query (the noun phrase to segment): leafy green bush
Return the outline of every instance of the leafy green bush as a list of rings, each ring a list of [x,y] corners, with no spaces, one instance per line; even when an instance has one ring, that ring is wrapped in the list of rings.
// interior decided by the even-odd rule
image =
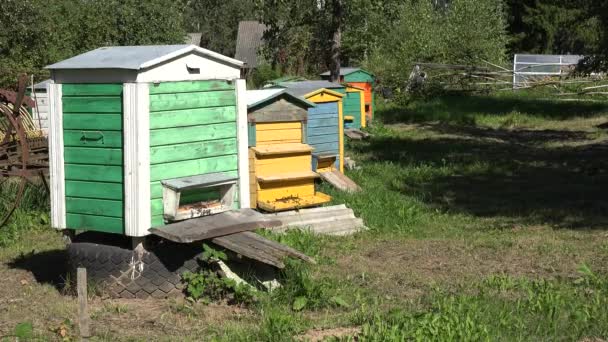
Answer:
[[[256,301],[256,292],[250,285],[239,283],[232,279],[222,277],[210,268],[217,261],[227,261],[227,256],[223,251],[217,250],[203,243],[203,252],[201,259],[209,268],[203,269],[196,273],[186,272],[182,275],[182,279],[186,284],[186,292],[191,300],[200,300],[206,303],[217,300],[227,299],[232,302],[240,304],[250,304]]]

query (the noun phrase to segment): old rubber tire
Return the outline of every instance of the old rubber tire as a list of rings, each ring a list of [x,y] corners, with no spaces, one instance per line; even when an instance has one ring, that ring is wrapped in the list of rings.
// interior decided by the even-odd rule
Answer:
[[[68,247],[68,263],[69,279],[74,282],[76,278],[76,268],[81,267],[86,267],[89,286],[93,289],[116,298],[165,298],[169,296],[181,295],[183,291],[182,274],[187,271],[196,272],[200,266],[198,259],[202,250],[201,244],[177,244],[166,240],[150,238],[146,242],[146,249],[142,252],[132,250],[130,240],[126,237],[110,234],[87,232],[76,236]]]

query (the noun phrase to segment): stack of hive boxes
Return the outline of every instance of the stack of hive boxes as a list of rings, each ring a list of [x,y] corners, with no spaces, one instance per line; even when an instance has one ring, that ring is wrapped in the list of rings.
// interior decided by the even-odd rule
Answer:
[[[247,91],[249,132],[251,206],[272,212],[319,205],[330,201],[332,197],[315,191],[315,179],[320,176],[311,170],[313,148],[306,143],[306,124],[308,108],[316,106],[312,103],[289,94],[283,88]]]

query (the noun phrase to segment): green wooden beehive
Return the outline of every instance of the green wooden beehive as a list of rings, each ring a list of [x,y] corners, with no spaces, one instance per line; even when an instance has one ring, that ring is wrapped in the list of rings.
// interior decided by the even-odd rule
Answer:
[[[170,221],[212,214],[225,210],[249,207],[245,83],[240,78],[241,62],[192,45],[109,47],[97,49],[49,66],[52,74],[52,83],[49,88],[50,108],[50,129],[52,226],[58,229],[93,230],[137,237],[148,235],[148,228],[161,226]]]

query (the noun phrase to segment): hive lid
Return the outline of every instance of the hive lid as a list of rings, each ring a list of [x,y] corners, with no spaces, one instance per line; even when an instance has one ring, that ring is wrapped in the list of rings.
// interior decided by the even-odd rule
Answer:
[[[233,59],[212,51],[193,45],[152,45],[148,46],[120,46],[102,47],[45,67],[52,70],[63,69],[113,69],[136,70],[146,69],[183,55],[190,53],[198,53],[208,58],[218,60],[239,67],[243,66],[243,62]]]

